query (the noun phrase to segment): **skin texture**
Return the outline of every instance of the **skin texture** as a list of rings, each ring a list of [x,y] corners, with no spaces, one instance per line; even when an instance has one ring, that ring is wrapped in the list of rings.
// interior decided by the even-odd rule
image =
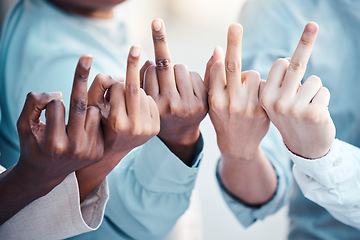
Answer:
[[[89,105],[96,106],[101,109],[101,115],[104,132],[105,142],[104,156],[99,162],[76,172],[81,194],[87,195],[102,182],[111,170],[118,164],[120,160],[134,148],[143,144],[160,132],[160,119],[158,110],[156,104],[153,99],[144,92],[140,87],[140,73],[139,69],[140,47],[134,45],[130,51],[128,58],[126,78],[126,82],[123,81],[117,82],[108,76],[102,75],[98,75],[95,79],[89,91]]]
[[[310,76],[302,86],[300,81],[303,79],[308,61],[318,32],[318,25],[313,22],[309,22],[306,26],[296,49],[291,59],[278,59],[273,65],[269,73],[266,85],[261,94],[261,103],[271,120],[280,132],[286,145],[290,151],[305,158],[312,159],[319,158],[325,155],[330,149],[335,137],[335,127],[329,113],[328,108],[330,97],[329,90],[322,86],[321,80],[316,76]]]
[[[144,89],[155,101],[159,110],[161,122],[161,127],[158,136],[172,152],[180,158],[186,165],[191,166],[194,158],[195,147],[200,135],[199,127],[200,123],[207,113],[207,94],[205,86],[199,74],[193,72],[189,72],[186,66],[181,64],[173,66],[168,48],[164,24],[161,19],[155,19],[152,23],[152,33],[154,46],[156,66],[152,65],[147,68],[143,85]]]
[[[48,1],[64,11],[74,14],[92,18],[109,19],[113,17],[113,10],[116,5],[120,4],[126,0],[48,0]]]
[[[260,142],[268,131],[270,122],[266,113],[261,106],[258,99],[259,89],[262,81],[259,74],[254,71],[241,72],[241,57],[242,27],[240,24],[232,24],[229,28],[226,56],[224,62],[222,51],[218,48],[215,49],[213,55],[207,65],[205,76],[205,82],[209,89],[209,114],[217,135],[217,140],[219,148],[221,152],[221,159],[219,165],[219,172],[221,181],[224,187],[234,196],[244,202],[250,205],[258,205],[267,202],[275,193],[277,181],[273,167],[264,155],[260,147]]]
[[[18,120],[17,125],[20,141],[20,158],[17,164],[0,175],[0,191],[5,194],[0,195],[0,223],[4,222],[34,200],[45,195],[64,180],[67,175],[77,170],[88,166],[100,160],[103,155],[103,137],[100,127],[100,111],[95,107],[87,107],[87,80],[91,65],[92,57],[84,54],[80,59],[76,69],[71,97],[69,119],[67,127],[65,123],[65,108],[61,100],[61,93],[29,93],[22,112]],[[40,121],[41,112],[46,108],[46,124]]]
[[[140,76],[139,67],[140,47],[134,46],[129,53],[126,81],[115,81],[110,76],[98,75],[87,93],[87,80],[92,60],[91,56],[85,55],[80,58],[75,74],[73,88],[71,96],[68,125],[65,125],[65,109],[61,100],[61,93],[29,93],[25,105],[17,123],[20,140],[21,155],[18,163],[0,175],[0,191],[4,192],[0,197],[0,225],[27,205],[36,199],[45,195],[64,180],[67,175],[75,171],[78,181],[81,201],[98,186],[126,154],[134,148],[144,143],[159,132],[160,120],[158,109],[153,99],[145,94],[144,90],[140,88]],[[46,108],[46,124],[40,121],[40,114]]]

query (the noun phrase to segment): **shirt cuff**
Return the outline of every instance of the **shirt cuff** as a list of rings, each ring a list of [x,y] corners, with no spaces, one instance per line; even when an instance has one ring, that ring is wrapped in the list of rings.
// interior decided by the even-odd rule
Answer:
[[[140,184],[146,189],[151,191],[172,193],[186,192],[193,187],[198,170],[199,164],[203,156],[203,139],[201,133],[196,145],[195,155],[192,167],[189,167],[180,160],[176,155],[172,153],[158,137],[154,137],[151,139],[140,148],[134,166],[135,175]]]
[[[0,227],[1,236],[7,239],[63,239],[93,230],[100,225],[104,211],[105,205],[108,199],[108,190],[104,181],[95,192],[89,195],[84,204],[84,216],[81,210],[78,183],[74,172],[65,177],[65,180],[46,195],[32,202]]]
[[[219,186],[223,197],[225,201],[230,209],[234,214],[238,220],[244,227],[248,227],[258,220],[262,220],[269,215],[276,212],[284,205],[285,201],[284,195],[286,194],[289,183],[286,180],[286,178],[279,178],[279,175],[275,167],[275,171],[277,175],[277,188],[275,193],[271,200],[264,204],[256,207],[250,206],[244,203],[240,200],[236,198],[224,188],[220,178],[218,170],[219,165],[218,163],[216,170],[216,175]]]
[[[316,159],[306,159],[295,154],[288,150],[288,153],[290,157],[297,169],[304,173],[308,177],[314,179],[321,184],[326,187],[330,187],[341,182],[345,181],[355,175],[356,170],[353,166],[357,165],[356,164],[351,156],[348,156],[348,153],[345,149],[344,143],[336,139],[335,139],[329,152],[324,156],[320,158]]]
[[[98,228],[101,225],[104,215],[106,204],[109,198],[109,189],[107,181],[107,179],[104,179],[98,187],[91,192],[82,202],[80,206],[81,206],[81,210],[82,216],[86,224],[89,226],[90,230],[94,230]]]

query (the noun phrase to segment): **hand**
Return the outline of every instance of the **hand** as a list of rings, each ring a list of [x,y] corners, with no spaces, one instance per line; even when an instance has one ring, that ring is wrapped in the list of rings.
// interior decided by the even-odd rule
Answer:
[[[260,143],[262,139],[268,131],[270,122],[266,113],[261,106],[258,99],[258,95],[261,81],[260,75],[254,71],[241,72],[241,56],[242,28],[240,24],[232,24],[229,28],[225,64],[219,48],[216,48],[212,57],[207,64],[207,70],[205,76],[206,81],[209,86],[209,115],[216,131],[218,145],[224,160],[250,160],[254,158],[260,150]]]
[[[263,106],[271,120],[280,132],[287,147],[294,153],[305,158],[313,159],[323,157],[330,149],[335,136],[335,127],[329,113],[328,108],[330,97],[330,93],[322,84],[321,80],[315,76],[310,76],[301,87],[301,81],[305,73],[307,64],[318,32],[318,24],[311,22],[306,25],[299,43],[290,61],[286,59],[278,59],[273,65],[269,73],[266,85],[261,94],[261,101]]]
[[[192,163],[195,146],[200,134],[199,127],[200,123],[207,113],[207,95],[205,87],[201,78],[197,73],[191,72],[183,65],[177,65],[173,67],[170,56],[166,40],[165,29],[163,22],[159,19],[155,19],[152,23],[152,30],[155,54],[156,62],[156,66],[150,66],[145,73],[144,86],[146,93],[153,97],[159,109],[161,122],[161,127],[158,136],[167,146],[170,150],[188,165]]]
[[[37,93],[29,93],[26,100],[25,105],[17,123],[20,141],[20,157],[17,167],[23,169],[27,172],[33,172],[36,177],[32,180],[34,184],[41,186],[45,183],[49,184],[50,190],[64,180],[66,176],[72,172],[85,167],[98,161],[102,157],[103,151],[103,141],[102,134],[99,127],[100,123],[100,114],[98,109],[94,107],[87,107],[87,80],[91,65],[92,57],[84,54],[80,59],[76,68],[71,98],[68,126],[65,125],[65,109],[62,102],[60,93],[41,94]],[[41,112],[46,108],[46,124],[40,121]]]
[[[224,63],[222,53],[219,48],[216,48],[212,57],[208,62],[205,77],[206,85],[209,85],[209,115],[216,131],[218,145],[221,152],[221,157],[218,170],[222,186],[235,197],[246,204],[256,206],[266,203],[274,195],[277,185],[277,179],[276,174],[271,164],[265,156],[260,147],[260,142],[267,132],[269,128],[270,121],[260,104],[258,96],[262,83],[259,74],[254,71],[241,72],[241,47],[243,30],[241,24],[232,24],[229,28],[226,56]]]
[[[128,58],[126,78],[126,82],[122,81],[116,83],[109,77],[102,75],[98,75],[95,80],[89,91],[91,98],[91,104],[100,107],[101,111],[105,140],[105,155],[118,154],[126,154],[134,148],[143,144],[159,132],[160,124],[158,109],[153,99],[144,92],[140,87],[139,61],[140,55],[140,47],[134,45],[130,51]],[[105,91],[108,88],[106,99],[104,97]]]
[[[85,195],[89,193],[102,182],[108,174],[119,162],[123,157],[133,149],[143,144],[158,133],[160,129],[160,119],[158,110],[156,104],[153,99],[145,94],[144,90],[140,88],[140,74],[139,69],[140,47],[134,45],[130,51],[128,58],[126,78],[126,82],[122,81],[118,82],[107,76],[98,74],[89,90],[89,105],[96,106],[101,109],[102,123],[104,132],[105,144],[104,156],[101,161],[77,172],[77,175],[80,185],[83,186],[81,190]]]

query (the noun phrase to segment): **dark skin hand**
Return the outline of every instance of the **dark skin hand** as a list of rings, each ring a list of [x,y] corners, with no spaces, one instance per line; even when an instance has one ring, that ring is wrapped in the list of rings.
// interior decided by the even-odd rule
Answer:
[[[155,54],[156,66],[152,65],[146,70],[143,86],[147,94],[153,97],[158,107],[161,121],[161,127],[158,136],[173,153],[183,161],[186,165],[191,166],[194,156],[196,143],[199,139],[200,133],[199,129],[200,123],[206,115],[208,109],[206,88],[199,74],[193,72],[189,72],[185,65],[177,65],[173,66],[167,44],[164,24],[161,19],[155,19],[152,23],[152,31]]]
[[[64,180],[70,173],[90,165],[100,160],[103,154],[104,145],[103,140],[103,135],[100,128],[100,110],[95,107],[87,107],[87,79],[90,69],[92,57],[84,54],[80,59],[76,69],[71,97],[70,109],[68,125],[65,125],[65,108],[61,100],[61,93],[29,93],[17,124],[20,142],[20,157],[18,163],[0,175],[0,189],[2,193],[0,197],[0,225],[27,205],[36,199],[45,195]],[[46,124],[40,121],[41,112],[46,108]]]
[[[89,91],[89,105],[96,106],[101,109],[102,123],[104,131],[105,143],[105,150],[104,155],[101,161],[77,172],[77,178],[79,182],[81,193],[87,195],[102,182],[114,167],[119,163],[121,159],[133,149],[147,142],[148,140],[157,135],[160,129],[160,119],[158,110],[156,104],[153,99],[144,92],[140,87],[140,74],[139,67],[140,47],[133,46],[129,52],[126,77],[126,82],[115,82],[110,76],[100,75],[97,76]]]

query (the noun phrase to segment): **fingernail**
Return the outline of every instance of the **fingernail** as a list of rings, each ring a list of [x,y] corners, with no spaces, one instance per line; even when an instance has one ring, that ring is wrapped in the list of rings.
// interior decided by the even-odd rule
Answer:
[[[229,29],[232,34],[237,35],[242,33],[242,29],[243,30],[241,25],[237,23],[230,25]]]
[[[158,18],[154,20],[153,23],[153,29],[156,31],[160,31],[162,26],[161,27],[162,23],[161,19]]]
[[[131,49],[130,53],[132,57],[139,57],[140,55],[140,48],[141,50],[140,46],[136,45],[134,45]]]
[[[312,34],[316,32],[316,27],[314,23],[309,23],[306,25],[305,32],[308,34]]]
[[[90,54],[86,54],[82,56],[80,60],[80,64],[86,69],[90,69],[92,61],[92,56]]]

